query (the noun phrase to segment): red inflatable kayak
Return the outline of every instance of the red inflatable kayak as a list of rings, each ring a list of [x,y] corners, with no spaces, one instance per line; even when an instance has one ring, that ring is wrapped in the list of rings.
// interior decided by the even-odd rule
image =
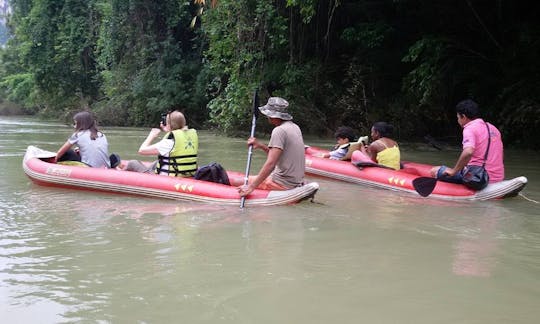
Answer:
[[[378,166],[374,163],[365,163],[358,166],[353,164],[349,161],[332,160],[318,157],[319,154],[329,151],[314,147],[306,147],[306,173],[372,187],[395,190],[427,197],[450,200],[485,200],[515,196],[524,188],[527,182],[527,178],[522,176],[512,179],[490,184],[483,190],[475,191],[460,184],[456,184],[439,181],[429,176],[432,165],[410,162],[402,162],[404,169],[394,170]]]
[[[25,173],[32,181],[38,185],[117,193],[189,201],[235,205],[240,205],[240,197],[236,187],[189,178],[180,178],[102,168],[94,168],[59,164],[47,162],[55,153],[42,150],[34,146],[29,146],[23,160],[23,168]],[[246,197],[245,206],[260,205],[264,206],[289,204],[314,196],[319,187],[318,183],[313,182],[300,187],[284,191],[278,191],[256,190]],[[239,177],[243,181],[244,175],[237,172],[227,172],[230,179],[235,179]]]

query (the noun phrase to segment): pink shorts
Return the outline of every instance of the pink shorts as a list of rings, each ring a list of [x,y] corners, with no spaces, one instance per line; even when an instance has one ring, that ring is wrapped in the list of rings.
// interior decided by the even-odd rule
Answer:
[[[357,150],[353,152],[351,158],[351,163],[366,162],[368,162],[373,163],[372,159],[360,150]]]

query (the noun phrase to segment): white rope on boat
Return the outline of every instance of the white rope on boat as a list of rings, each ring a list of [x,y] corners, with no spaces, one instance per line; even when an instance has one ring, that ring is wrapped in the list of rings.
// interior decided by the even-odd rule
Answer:
[[[535,200],[531,199],[527,197],[522,193],[520,192],[518,195],[524,198],[525,200],[538,204],[539,202]]]

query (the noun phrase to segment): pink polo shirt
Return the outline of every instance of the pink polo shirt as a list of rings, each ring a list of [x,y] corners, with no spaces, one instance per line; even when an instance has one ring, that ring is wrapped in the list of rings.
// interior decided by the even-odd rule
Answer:
[[[474,147],[474,152],[468,164],[471,165],[483,165],[484,157],[487,147],[488,136],[485,122],[481,118],[477,118],[466,124],[463,129],[463,139],[462,144],[464,149],[467,147]],[[491,143],[489,149],[488,158],[487,158],[485,167],[488,172],[490,179],[490,183],[502,181],[504,177],[503,150],[503,145],[500,132],[496,127],[488,123]]]

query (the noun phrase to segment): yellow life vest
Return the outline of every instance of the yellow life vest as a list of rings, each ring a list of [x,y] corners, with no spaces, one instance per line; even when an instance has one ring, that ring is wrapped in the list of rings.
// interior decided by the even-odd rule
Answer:
[[[164,138],[173,139],[174,143],[172,150],[169,153],[168,157],[161,155],[158,156],[158,161],[156,169],[156,174],[166,174],[170,176],[190,177],[193,176],[197,169],[198,136],[195,129],[184,130],[180,129],[165,134]]]

